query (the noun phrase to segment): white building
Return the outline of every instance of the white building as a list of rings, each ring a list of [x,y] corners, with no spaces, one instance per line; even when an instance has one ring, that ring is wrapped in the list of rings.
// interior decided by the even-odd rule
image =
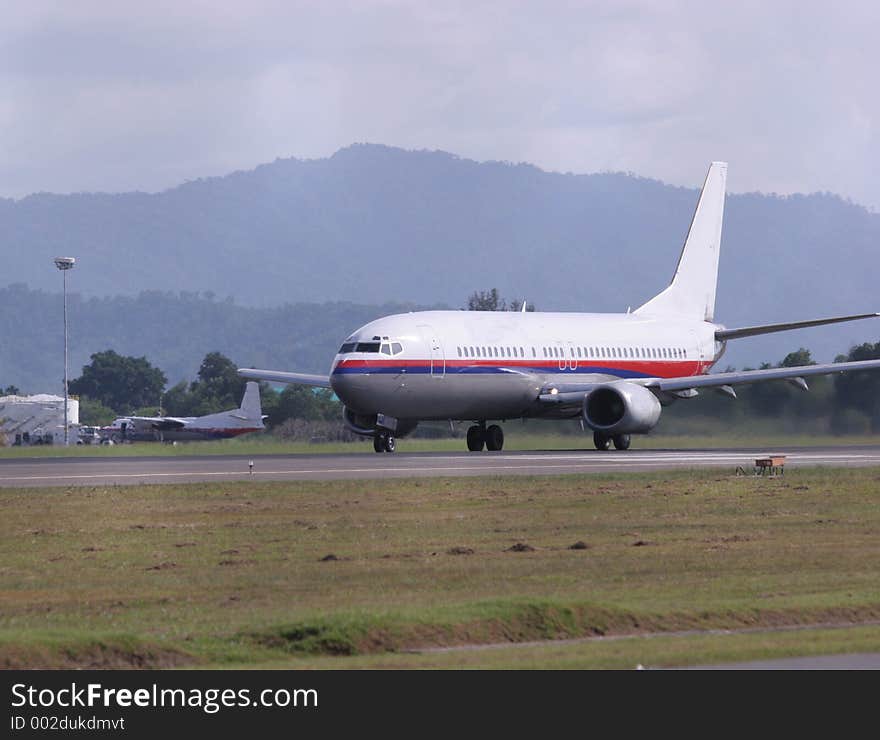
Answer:
[[[0,396],[0,432],[6,445],[25,444],[64,444],[64,397],[45,394],[29,396]],[[79,401],[75,398],[68,398],[68,423],[71,427],[68,437],[71,444],[76,444],[79,419]]]

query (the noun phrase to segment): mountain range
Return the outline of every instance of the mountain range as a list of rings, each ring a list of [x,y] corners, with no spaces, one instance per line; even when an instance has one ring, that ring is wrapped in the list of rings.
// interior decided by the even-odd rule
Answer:
[[[60,253],[78,258],[67,287],[85,304],[119,296],[157,322],[147,333],[142,316],[135,331],[129,311],[121,312],[104,345],[78,349],[96,351],[126,335],[136,347],[138,338],[160,333],[163,341],[191,347],[204,342],[181,333],[188,320],[155,310],[167,296],[194,296],[231,306],[256,320],[286,306],[356,305],[337,341],[383,304],[463,306],[471,292],[497,287],[503,296],[526,298],[541,310],[626,311],[660,291],[670,280],[696,201],[699,189],[676,187],[629,173],[578,174],[547,172],[528,164],[477,162],[439,151],[413,151],[362,143],[348,147],[323,160],[280,159],[248,171],[192,181],[160,193],[33,195],[18,200],[0,199],[0,284],[48,297],[60,292],[61,280],[50,259]],[[727,196],[716,317],[728,327],[878,310],[877,276],[880,265],[880,215],[830,193],[783,196],[734,192]],[[801,345],[811,348],[816,359],[827,360],[857,342],[877,340],[880,326],[860,323],[742,341],[721,362],[742,365],[777,359]],[[46,340],[15,334],[15,322],[5,319],[0,337],[3,348]],[[278,346],[290,344],[289,327],[276,324]],[[283,359],[268,346],[258,359],[272,365]],[[694,183],[701,182],[708,162],[694,163]],[[736,163],[731,163],[728,185],[735,191]],[[253,365],[256,358],[238,356],[237,362]],[[0,364],[0,383],[9,377]]]

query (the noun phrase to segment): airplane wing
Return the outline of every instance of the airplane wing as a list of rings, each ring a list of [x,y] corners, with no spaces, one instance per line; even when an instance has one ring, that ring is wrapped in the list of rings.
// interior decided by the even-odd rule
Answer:
[[[716,340],[721,341],[804,328],[876,317],[880,317],[880,312],[863,314],[803,321],[746,327],[731,329],[721,329],[715,332]]]
[[[165,430],[180,429],[186,426],[187,422],[182,419],[174,417],[128,417],[137,427],[148,428],[159,430]]]
[[[307,385],[311,386],[327,388],[331,388],[329,377],[319,375],[287,372],[246,368],[239,368],[238,374],[246,378],[254,380],[264,380],[272,382]]]
[[[655,378],[609,381],[605,382],[632,382],[652,389],[671,392],[695,389],[738,385],[782,379],[801,379],[805,388],[804,376],[823,375],[864,370],[880,370],[880,359],[862,361],[744,371],[739,371],[672,378]],[[540,391],[539,398],[541,402],[555,404],[571,404],[581,402],[586,394],[596,387],[607,383],[564,383],[547,385]]]
[[[645,383],[646,387],[667,391],[674,391],[694,388],[728,386],[758,382],[769,380],[801,378],[814,375],[823,375],[863,370],[880,369],[880,359],[863,361],[765,369],[761,370],[738,371],[669,379],[655,378]]]
[[[153,428],[162,431],[181,429],[187,426],[187,422],[181,419],[169,417],[165,417],[163,418],[157,418],[152,420],[151,424]]]

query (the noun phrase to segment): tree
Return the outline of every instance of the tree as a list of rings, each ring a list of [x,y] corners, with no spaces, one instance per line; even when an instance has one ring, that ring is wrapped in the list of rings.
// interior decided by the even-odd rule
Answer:
[[[4,389],[0,390],[0,395],[20,395],[21,393],[19,388],[14,385],[9,385]]]
[[[167,380],[163,372],[149,363],[145,357],[121,356],[111,349],[91,355],[91,363],[83,367],[82,375],[69,383],[70,394],[84,396],[122,414],[129,414],[133,409],[158,403]]]
[[[517,312],[522,310],[523,300],[517,298],[509,302],[502,299],[496,287],[486,291],[475,291],[468,299],[467,310],[476,311],[512,311]],[[534,304],[527,304],[526,311],[533,312],[536,310]]]
[[[297,385],[288,385],[281,393],[270,411],[265,410],[269,415],[268,423],[274,428],[291,419],[335,421],[340,419],[342,411],[341,405],[332,392],[326,389],[318,389]]]
[[[835,419],[831,422],[835,431],[844,431],[840,423],[844,416],[841,412],[848,409],[861,413],[869,419],[871,431],[875,433],[880,432],[880,372],[876,371],[851,372],[840,374],[834,379]],[[847,355],[837,357],[836,361],[858,361],[880,359],[880,341],[875,344],[865,343],[851,348]]]
[[[210,352],[204,358],[198,372],[198,379],[189,384],[182,382],[169,389],[163,398],[163,407],[167,414],[182,416],[199,416],[239,407],[247,381],[237,374],[237,365],[220,352]]]
[[[512,311],[521,311],[524,300],[516,298],[509,302],[507,310]],[[536,308],[535,304],[526,302],[526,312],[535,312]]]
[[[493,311],[506,310],[506,303],[500,296],[497,288],[493,288],[488,291],[484,291],[474,292],[468,299],[467,310],[476,311]]]
[[[84,397],[80,399],[79,410],[79,420],[81,425],[96,426],[108,426],[117,416],[116,412],[112,409],[105,406],[99,401]]]
[[[195,384],[194,390],[204,398],[211,399],[221,408],[230,408],[238,405],[244,393],[246,380],[238,374],[236,364],[219,352],[211,352],[205,356],[198,372],[198,380]]]
[[[812,358],[810,350],[802,347],[795,351],[790,353],[784,358],[779,366],[785,368],[815,365],[816,363]]]

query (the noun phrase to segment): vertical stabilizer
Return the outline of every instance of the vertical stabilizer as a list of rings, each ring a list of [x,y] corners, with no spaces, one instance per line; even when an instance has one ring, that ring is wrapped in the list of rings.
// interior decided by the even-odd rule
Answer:
[[[634,313],[648,315],[672,315],[708,321],[713,321],[726,184],[727,162],[713,162],[709,169],[674,276],[669,286],[662,292],[637,309]]]
[[[258,421],[262,422],[262,413],[260,396],[258,383],[251,381],[246,384],[246,389],[241,403],[240,410],[241,415],[250,420]]]

